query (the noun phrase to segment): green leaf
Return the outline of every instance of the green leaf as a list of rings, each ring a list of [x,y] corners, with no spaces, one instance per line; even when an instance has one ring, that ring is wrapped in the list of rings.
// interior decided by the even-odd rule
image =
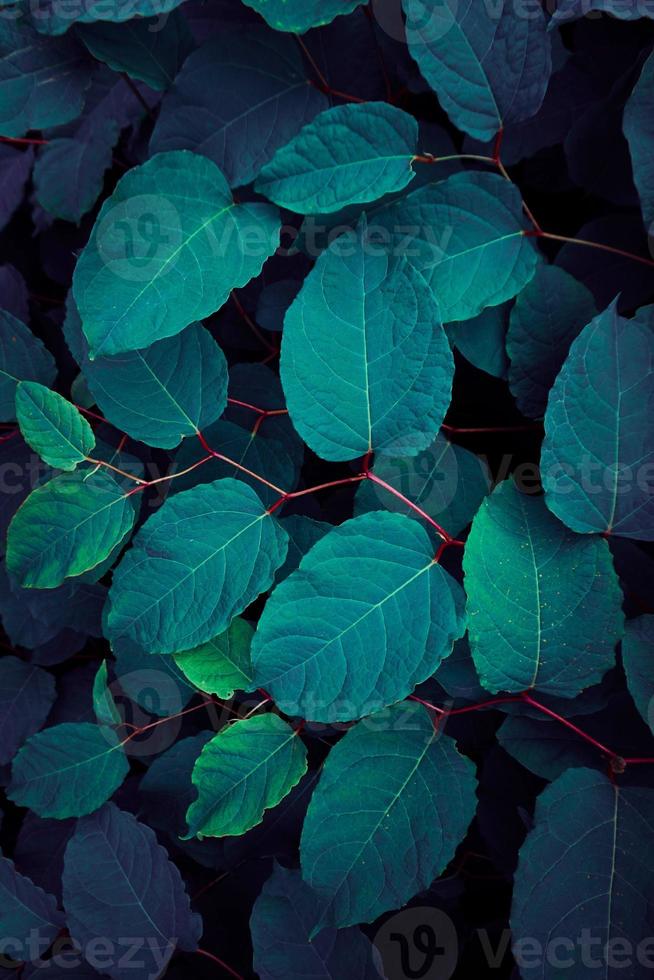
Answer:
[[[299,213],[330,213],[351,204],[374,201],[387,193],[403,189],[415,176],[411,164],[416,152],[418,129],[416,121],[406,113],[386,103],[368,102],[364,104],[345,104],[322,112],[285,146],[278,150],[272,160],[263,167],[256,182],[255,189],[280,206]]]
[[[243,0],[246,4],[263,16],[269,25],[277,30],[300,34],[312,28],[328,24],[338,16],[349,13],[362,4],[367,3],[367,0]]]
[[[307,770],[306,749],[298,734],[275,713],[268,713],[229,724],[203,748],[194,766],[192,780],[199,795],[187,812],[188,833],[184,839],[241,835],[262,821],[265,810],[276,806],[299,781]]]
[[[498,306],[488,307],[475,317],[467,320],[444,325],[450,343],[475,367],[497,378],[507,379],[508,361],[505,345],[509,318],[510,301]]]
[[[651,53],[645,62],[638,80],[624,108],[623,121],[623,130],[627,140],[632,162],[633,176],[640,198],[644,220],[649,232],[654,221],[654,165],[652,160],[654,148],[654,53]]]
[[[103,660],[96,673],[93,684],[93,705],[96,718],[99,725],[115,725],[120,724],[122,720],[108,685],[108,678],[107,661]]]
[[[538,111],[546,92],[552,67],[550,45],[544,12],[536,5],[527,13],[508,0],[493,5],[479,4],[471,0],[402,0],[406,16],[406,34],[408,46],[424,77],[437,94],[440,103],[458,128],[481,140],[489,140],[501,129],[529,118]]]
[[[18,961],[27,957],[28,953],[35,950],[35,932],[39,942],[38,955],[42,954],[51,944],[64,925],[64,916],[57,908],[57,900],[15,869],[14,862],[5,857],[0,857],[0,933],[2,937],[2,959],[7,964],[9,956]]]
[[[157,30],[161,30],[168,14],[183,2],[182,0],[116,0],[108,4],[105,0],[86,0],[82,4],[63,6],[55,0],[43,0],[35,19],[37,28],[40,32],[50,35],[59,35],[67,31],[74,24],[86,24],[98,21],[107,21],[121,24],[134,18],[156,17]]]
[[[14,759],[10,784],[6,794],[16,805],[28,807],[41,817],[66,818],[90,813],[102,805],[122,783],[130,768],[119,739],[113,728],[87,723],[63,723],[37,733],[27,740]]]
[[[330,751],[308,809],[303,828],[300,852],[302,877],[320,899],[321,913],[312,934],[329,925],[340,927],[372,921],[387,910],[401,907],[418,892],[425,890],[450,862],[474,815],[476,782],[473,763],[459,754],[451,737],[437,732],[425,709],[415,703],[397,705],[354,727]],[[428,831],[424,826],[428,813]]]
[[[452,535],[457,535],[470,523],[491,486],[491,476],[483,459],[450,441],[440,432],[429,447],[415,456],[378,456],[371,471],[401,493],[424,511]],[[355,499],[355,513],[359,515],[379,508],[404,514],[417,520],[421,519],[416,512],[387,490],[370,480],[362,482]]]
[[[282,712],[316,721],[330,722],[357,719],[403,698],[435,671],[465,628],[462,589],[433,559],[434,550],[426,531],[415,522],[398,514],[378,512],[352,519],[325,534],[302,559],[299,568],[276,588],[265,608],[252,644],[254,685],[269,692]]]
[[[34,336],[23,323],[5,310],[0,310],[0,421],[10,421],[16,418],[16,390],[18,382],[30,379],[50,386],[54,381],[57,371],[53,357],[38,338]]]
[[[622,646],[622,659],[629,691],[641,715],[654,733],[654,660],[651,653],[654,648],[654,615],[644,615],[627,621]]]
[[[443,322],[466,320],[477,315],[486,307],[500,304],[516,295],[531,279],[536,269],[537,255],[530,240],[526,238],[520,193],[514,184],[497,175],[488,173],[462,173],[436,183],[426,185],[376,213],[375,228],[389,231],[393,249],[406,254],[411,263],[423,275],[437,298]],[[456,334],[453,328],[449,334],[456,345]]]
[[[191,323],[213,313],[223,305],[233,288],[242,286],[259,273],[266,259],[276,250],[280,226],[277,210],[267,204],[251,203],[235,204],[221,171],[207,158],[185,151],[159,154],[125,174],[100,211],[89,241],[77,262],[72,287],[92,359],[146,347],[158,340],[175,335]]]
[[[72,471],[91,454],[95,446],[95,437],[89,424],[72,404],[60,395],[37,382],[23,381],[18,384],[16,391],[16,413],[21,432],[25,440],[41,457],[50,466],[63,470]]]
[[[170,498],[142,527],[114,574],[110,595],[108,634],[111,640],[128,637],[150,653],[175,653],[190,649],[209,640],[227,628],[232,620],[272,583],[275,571],[284,561],[287,549],[287,536],[274,517],[268,514],[254,491],[244,484],[228,478],[199,486]]]
[[[187,679],[202,691],[213,694],[224,700],[232,698],[236,690],[249,691],[253,687],[250,650],[254,629],[241,617],[235,617],[226,631],[194,649],[175,655],[175,662]]]
[[[10,762],[16,751],[25,740],[41,728],[51,709],[56,697],[56,688],[53,676],[37,666],[25,662],[14,656],[4,656],[0,661],[0,765],[5,765]]]
[[[379,980],[380,974],[373,960],[373,948],[369,940],[356,928],[338,931],[331,929],[323,930],[319,936],[310,939],[312,927],[320,912],[317,898],[296,870],[287,870],[275,862],[272,875],[266,882],[255,903],[250,921],[250,927],[254,951],[253,966],[260,980],[280,980],[284,978],[319,978],[323,980]]]
[[[539,266],[534,277],[519,294],[510,314],[506,345],[510,360],[509,385],[520,412],[532,418],[541,418],[545,412],[549,392],[569,350],[570,345],[580,331],[597,314],[592,294],[563,269],[543,264]]]
[[[107,558],[131,530],[136,517],[134,502],[123,490],[116,480],[105,471],[86,469],[57,476],[32,492],[13,517],[7,534],[7,564],[10,572],[22,587],[51,589],[61,585],[67,577],[78,576],[96,567]]]
[[[573,534],[548,511],[542,497],[528,496],[517,489],[513,481],[505,481],[483,503],[473,523],[464,554],[465,587],[468,596],[469,636],[473,658],[483,686],[492,692],[534,689],[570,699],[595,682],[615,663],[615,647],[623,632],[622,596],[607,542],[597,537],[588,540]]]
[[[135,439],[160,448],[173,449],[186,436],[195,434],[218,419],[227,405],[227,364],[221,349],[202,324],[192,324],[177,335],[157,342],[146,348],[110,357],[99,357],[92,361],[87,356],[88,351],[77,312],[71,295],[64,331],[71,350],[76,354],[92,395],[104,416]]]
[[[427,447],[438,431],[450,403],[454,361],[440,321],[438,307],[428,287],[404,257],[397,260],[371,246],[364,214],[355,230],[340,237],[319,258],[285,317],[281,358],[281,377],[292,422],[304,441],[322,458],[334,461],[354,459],[372,450],[385,455],[412,455]]]
[[[650,935],[654,924],[650,899],[654,840],[654,794],[651,789],[614,785],[605,774],[588,768],[570,769],[543,791],[536,804],[535,824],[521,849],[515,883],[511,922],[515,953],[524,942],[525,955],[521,964],[521,976],[527,980],[538,977],[546,980],[563,975],[546,951],[551,948],[558,963],[563,952],[568,975],[576,980],[588,980],[599,975],[610,980],[625,976],[624,944],[634,951],[645,937]],[[532,954],[536,942],[544,951],[537,964]],[[563,936],[570,939],[563,948],[550,942]],[[592,939],[592,945],[578,941],[584,934]],[[641,968],[636,968],[633,977],[643,975]]]
[[[603,532],[643,540],[654,540],[654,500],[652,471],[654,467],[654,429],[651,424],[651,406],[654,402],[654,333],[650,307],[632,320],[623,319],[617,312],[616,301],[589,323],[575,341],[550,393],[545,418],[545,437],[541,458],[541,473],[547,504],[551,511],[573,530],[582,533]]]

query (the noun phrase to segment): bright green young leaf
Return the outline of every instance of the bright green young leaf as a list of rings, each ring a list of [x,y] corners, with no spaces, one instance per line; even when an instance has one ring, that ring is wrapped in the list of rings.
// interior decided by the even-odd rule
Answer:
[[[653,160],[654,144],[654,53],[651,53],[645,63],[640,76],[625,107],[623,118],[623,130],[628,142],[632,163],[634,180],[640,197],[644,221],[649,230],[654,222],[654,164]]]
[[[233,288],[242,286],[259,273],[266,259],[274,252],[278,244],[280,224],[277,209],[266,204],[252,203],[235,204],[222,172],[207,158],[185,151],[158,154],[126,174],[101,209],[89,240],[78,261],[73,280],[73,291],[92,358],[144,348],[158,340],[178,334],[191,323],[213,313],[223,305]]]
[[[24,439],[48,465],[63,470],[72,471],[91,454],[95,446],[95,437],[90,426],[73,404],[57,393],[36,382],[23,381],[18,384],[16,391],[16,415]]]
[[[547,33],[545,15],[537,5],[525,12],[511,0],[500,0],[492,5],[471,0],[401,0],[406,16],[406,33],[409,49],[424,77],[437,94],[439,101],[457,127],[480,140],[489,140],[501,129],[529,118],[537,112],[545,95],[551,71],[550,37]]]
[[[588,324],[575,341],[550,393],[545,418],[545,437],[541,458],[541,476],[549,509],[574,531],[583,533],[602,532],[643,540],[654,540],[654,428],[651,423],[651,407],[654,402],[654,328],[647,310],[631,321],[620,317],[614,302]]]
[[[4,656],[0,661],[0,765],[5,765],[10,762],[15,753],[25,739],[39,730],[45,721],[56,698],[55,677],[39,667],[21,660],[14,656]]]
[[[38,338],[19,320],[5,310],[0,310],[0,421],[10,421],[16,418],[16,388],[19,381],[32,380],[47,385],[53,384],[57,371],[53,357]]]
[[[477,315],[486,307],[500,304],[516,295],[531,279],[536,269],[537,254],[530,240],[525,237],[520,194],[516,186],[496,174],[469,172],[455,175],[446,180],[426,185],[402,198],[375,214],[375,228],[388,230],[394,250],[404,254],[429,284],[438,302],[443,322],[466,320]],[[449,334],[456,344],[455,327]]]
[[[537,802],[534,826],[521,850],[515,882],[511,922],[515,952],[525,943],[521,975],[526,980],[552,980],[563,975],[556,965],[564,954],[568,975],[576,980],[587,980],[599,976],[611,980],[625,975],[625,943],[635,952],[644,937],[651,936],[654,923],[651,900],[652,855],[654,851],[654,794],[651,789],[613,784],[605,774],[589,768],[570,769],[544,790]],[[536,942],[544,952],[537,962],[532,954]],[[584,934],[592,940],[592,947],[582,941]],[[637,969],[632,976],[644,976],[643,970]],[[570,938],[563,948],[559,938]]]
[[[52,589],[62,584],[67,577],[80,575],[96,567],[107,558],[131,530],[137,514],[133,500],[107,471],[87,468],[71,474],[61,474],[34,490],[17,511],[10,524],[7,539],[7,564],[10,572],[21,586],[42,589]]]
[[[119,725],[122,719],[108,685],[108,678],[107,661],[103,660],[95,676],[93,686],[93,705],[96,718],[99,725]]]
[[[91,393],[102,413],[120,429],[136,439],[157,447],[172,449],[180,443],[183,437],[193,435],[218,419],[225,407],[227,396],[227,364],[221,349],[202,324],[192,324],[176,335],[159,341],[146,348],[108,357],[88,358],[88,350],[74,303],[70,295],[65,330],[68,343],[79,362]]]
[[[418,892],[425,890],[450,862],[476,811],[474,765],[459,754],[451,737],[437,731],[425,709],[415,703],[397,705],[354,727],[331,749],[305,818],[300,849],[302,877],[320,899],[320,914],[314,925],[314,935],[326,926],[340,927],[372,921],[389,909],[401,907]]]
[[[249,691],[253,687],[250,649],[254,630],[243,618],[235,617],[227,630],[196,648],[176,655],[174,659],[177,665],[188,680],[202,691],[213,694],[222,699],[232,698],[236,690]]]
[[[241,835],[263,820],[264,811],[277,805],[299,781],[307,769],[306,750],[299,734],[275,713],[271,712],[229,724],[203,748],[194,766],[192,779],[199,795],[187,812],[188,832],[185,839]]]
[[[440,323],[438,306],[422,278],[403,257],[397,260],[373,247],[368,237],[365,214],[355,230],[340,237],[319,258],[285,317],[280,370],[290,415],[299,434],[316,454],[328,460],[351,460],[370,451],[391,455],[412,455],[426,448],[439,430],[450,402],[454,363],[448,342]]]
[[[246,485],[230,478],[202,485],[173,496],[144,524],[114,574],[110,595],[111,606],[108,617],[108,635],[111,640],[126,636],[151,653],[178,653],[204,643],[226,629],[232,620],[272,583],[275,571],[284,560],[287,548],[287,536],[274,516],[268,514],[254,491]]]
[[[629,690],[641,715],[654,733],[654,614],[641,616],[627,621],[622,646],[622,660]]]
[[[507,352],[510,358],[509,385],[521,412],[532,418],[540,418],[544,415],[549,391],[564,361],[571,343],[597,312],[592,294],[564,270],[554,266],[544,264],[539,266],[534,277],[519,294],[510,314],[506,343]]]
[[[621,636],[623,625],[622,596],[607,542],[598,537],[589,539],[573,534],[548,511],[542,497],[528,496],[517,489],[513,481],[505,481],[484,502],[474,520],[464,553],[465,588],[468,598],[469,636],[473,658],[483,686],[492,692],[534,689],[569,699],[599,680],[615,661],[615,647]]]
[[[38,936],[39,944],[38,954],[41,955],[51,944],[64,925],[64,915],[57,909],[57,899],[39,887],[29,878],[19,873],[12,861],[5,857],[0,857],[0,933],[2,937],[2,951],[3,961],[7,962],[8,956],[18,961],[29,958],[28,953],[34,949],[34,932]]]
[[[312,28],[330,23],[337,16],[349,13],[368,0],[242,0],[250,7],[257,11],[271,26],[277,30],[301,34]]]
[[[324,722],[344,721],[360,718],[405,697],[435,671],[465,628],[462,590],[434,559],[434,549],[425,529],[403,515],[375,512],[345,522],[322,537],[304,557],[298,569],[277,587],[266,606],[253,641],[254,685],[269,692],[282,712]]]
[[[405,112],[386,103],[369,102],[364,104],[346,104],[324,111],[308,124],[262,168],[255,186],[256,190],[280,206],[301,213],[331,213],[350,204],[372,202],[386,194],[404,188],[415,176],[411,164],[416,152],[418,129],[416,121]]]
[[[28,807],[40,816],[61,819],[90,813],[102,805],[122,783],[130,768],[118,736],[112,728],[83,722],[59,724],[31,736],[19,751],[13,762],[11,780],[6,795],[19,806]]]
[[[272,874],[263,887],[255,903],[250,921],[254,952],[254,968],[260,980],[280,980],[284,978],[312,977],[322,980],[338,980],[346,977],[350,980],[380,980],[380,975],[373,960],[373,948],[369,940],[356,928],[341,930],[325,929],[317,937],[310,938],[313,926],[319,914],[319,904],[315,895],[302,879],[299,871],[288,870],[275,862]]]

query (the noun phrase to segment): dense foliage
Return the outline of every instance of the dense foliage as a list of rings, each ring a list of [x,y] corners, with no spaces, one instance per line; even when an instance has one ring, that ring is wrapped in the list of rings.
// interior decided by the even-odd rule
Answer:
[[[654,12],[647,0],[187,0],[18,0],[0,5],[0,423],[1,617],[5,655],[0,660],[0,782],[3,788],[0,867],[0,977],[236,978],[366,980],[485,975],[575,979],[650,976],[654,956],[654,305]]]

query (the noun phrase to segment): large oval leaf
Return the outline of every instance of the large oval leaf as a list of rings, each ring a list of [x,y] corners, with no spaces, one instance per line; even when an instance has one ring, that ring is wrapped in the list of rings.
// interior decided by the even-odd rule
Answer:
[[[158,340],[179,333],[184,327],[216,311],[225,301],[233,288],[242,286],[259,273],[265,260],[276,250],[280,225],[277,209],[261,203],[235,204],[225,178],[215,164],[206,158],[186,151],[159,154],[125,174],[101,209],[89,241],[77,262],[72,288],[92,357],[144,348]]]
[[[326,110],[305,126],[295,138],[276,152],[272,160],[262,168],[254,189],[281,206],[300,213],[331,213],[351,204],[374,201],[386,194],[404,188],[415,175],[410,165],[416,152],[418,129],[416,121],[408,114],[386,103],[368,102],[364,104],[348,104]]]
[[[654,913],[651,900],[652,856],[654,852],[654,794],[651,789],[614,785],[605,774],[589,768],[569,769],[541,794],[536,805],[535,824],[521,850],[515,883],[511,920],[516,956],[524,943],[520,973],[527,980],[549,980],[562,975],[559,965],[564,957],[569,975],[577,980],[589,980],[600,975],[607,980],[625,976],[625,943],[634,952],[654,928]],[[543,952],[536,962],[533,952],[535,942]],[[642,969],[636,969],[632,976],[643,976]],[[591,938],[591,945],[583,941],[584,935]]]
[[[355,231],[345,234],[320,256],[285,317],[281,361],[281,375],[291,419],[300,435],[320,457],[330,460],[350,460],[371,451],[393,455],[412,455],[427,447],[440,428],[450,402],[454,363],[449,344],[440,324],[438,307],[422,277],[402,257],[398,260],[372,247],[364,214]]]
[[[431,718],[420,705],[398,705],[351,729],[330,752],[305,818],[300,849],[302,877],[320,899],[320,914],[314,925],[314,934],[326,925],[340,927],[372,921],[385,911],[403,906],[413,895],[427,888],[452,858],[473,817],[476,805],[474,765],[459,754],[451,738],[436,731]]]
[[[249,486],[231,479],[223,479],[185,491],[169,499],[145,524],[135,537],[132,545],[115,572],[111,589],[108,634],[111,640],[127,637],[151,653],[172,653],[189,649],[207,641],[228,627],[233,617],[244,610],[272,582],[275,570],[283,563],[287,549],[287,536],[275,518],[268,513],[255,493]]]
[[[654,336],[651,308],[630,321],[618,316],[616,302],[590,322],[575,341],[550,393],[545,418],[545,437],[541,459],[541,472],[548,508],[573,530],[579,532],[604,532],[644,540],[654,540],[654,428],[650,422],[654,400]]]
[[[621,637],[623,618],[621,610],[622,596],[607,542],[597,537],[589,540],[572,533],[547,510],[543,497],[528,496],[517,489],[512,481],[505,481],[484,502],[474,520],[464,553],[465,586],[468,597],[469,635],[473,658],[483,686],[492,692],[534,689],[570,699],[595,682],[615,663],[615,646]]]
[[[298,569],[278,586],[266,606],[253,642],[252,653],[255,685],[268,691],[283,712],[325,722],[353,720],[408,696],[415,686],[433,673],[464,630],[463,596],[459,586],[433,559],[434,549],[425,530],[403,515],[375,512],[350,520],[324,535],[303,558]]]

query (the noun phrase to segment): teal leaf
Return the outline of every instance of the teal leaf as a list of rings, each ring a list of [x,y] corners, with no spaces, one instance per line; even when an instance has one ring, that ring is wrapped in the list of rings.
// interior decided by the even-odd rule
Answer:
[[[124,72],[132,78],[141,80],[157,91],[163,91],[171,86],[183,61],[192,49],[192,38],[185,18],[177,11],[172,11],[161,24],[158,17],[148,18],[140,17],[123,24],[109,22],[80,25],[76,33],[93,57],[106,64],[116,72]]]
[[[478,315],[485,307],[497,305],[515,296],[531,279],[536,269],[537,254],[525,233],[520,194],[516,186],[498,175],[486,173],[462,173],[436,183],[426,185],[375,214],[375,227],[388,229],[394,249],[406,252],[410,262],[423,275],[437,298],[443,322],[466,320]],[[453,327],[449,334],[456,345],[456,335]]]
[[[108,635],[111,640],[127,637],[152,653],[177,653],[204,643],[227,628],[233,617],[241,612],[272,583],[275,571],[284,560],[287,548],[287,536],[274,517],[269,515],[252,489],[236,480],[224,479],[200,486],[171,497],[142,527],[114,574],[110,595],[111,606],[108,618]]]
[[[247,5],[257,11],[266,20],[269,25],[277,30],[301,34],[312,28],[330,23],[339,15],[347,14],[368,0],[243,0]]]
[[[51,674],[34,665],[21,660],[14,656],[4,656],[0,662],[0,766],[10,762],[16,751],[26,739],[40,729],[45,721],[56,698],[55,681]]]
[[[286,560],[276,573],[276,583],[280,582],[298,568],[303,557],[317,541],[332,528],[332,524],[315,520],[304,515],[292,514],[280,521],[289,538],[289,545]]]
[[[144,818],[151,827],[173,833],[178,841],[186,828],[186,812],[196,796],[196,791],[192,783],[192,771],[200,751],[214,735],[214,731],[203,731],[196,735],[180,739],[153,761],[139,784],[139,795],[143,805],[141,809]]]
[[[277,247],[280,225],[277,209],[265,204],[253,203],[234,204],[228,185],[219,169],[209,159],[183,150],[156,156],[125,174],[100,211],[89,241],[78,259],[73,281],[74,296],[93,358],[144,348],[158,340],[175,335],[191,323],[214,312],[223,305],[233,288],[243,286],[254,276]]]
[[[220,167],[231,187],[250,183],[279,148],[294,138],[304,124],[329,105],[327,98],[307,81],[299,47],[292,38],[260,29],[230,31],[211,38],[187,59],[171,90],[164,98],[150,144],[151,153],[188,148],[205,155]]]
[[[100,807],[122,783],[129,770],[129,766],[119,738],[112,728],[83,722],[58,724],[30,737],[18,752],[13,762],[11,780],[6,794],[18,806],[30,807],[38,816],[60,819],[88,814]]]
[[[146,712],[163,718],[181,711],[197,692],[188,682],[172,657],[155,655],[139,647],[129,639],[123,638],[119,642],[112,644],[112,650],[115,657],[114,672],[125,695]]]
[[[49,466],[72,472],[80,462],[85,461],[95,447],[95,438],[91,427],[74,406],[59,394],[36,382],[23,381],[18,384],[16,391],[16,414],[21,432],[25,440]]]
[[[374,920],[386,910],[401,907],[418,892],[425,890],[450,862],[474,815],[476,803],[474,765],[459,754],[451,737],[437,732],[427,712],[417,704],[401,704],[386,710],[370,723],[362,722],[354,727],[331,749],[305,818],[300,849],[302,877],[320,900],[320,916],[314,925],[313,935],[326,926],[341,927]],[[425,826],[425,814],[429,815],[428,830]]]
[[[356,719],[402,699],[435,671],[465,627],[462,590],[434,560],[434,550],[426,531],[415,522],[398,514],[375,512],[348,521],[324,535],[305,556],[296,570],[276,588],[265,608],[252,644],[254,684],[270,693],[283,713],[326,722]]]
[[[457,127],[480,140],[490,140],[499,130],[531,117],[538,111],[545,95],[552,67],[550,44],[544,12],[536,5],[526,13],[509,0],[502,0],[493,7],[470,0],[402,0],[406,16],[406,32],[409,49],[426,80],[436,93],[441,104]]]
[[[644,220],[649,233],[654,225],[654,165],[652,159],[654,148],[654,52],[646,60],[639,78],[624,108],[623,121],[623,130],[628,142],[632,162],[633,176],[640,198]]]
[[[558,26],[580,18],[596,12],[606,12],[619,19],[628,21],[643,18],[654,18],[654,12],[647,3],[643,3],[638,0],[557,0],[557,7],[552,15],[551,27]]]
[[[18,961],[28,958],[29,951],[35,951],[37,958],[51,945],[64,924],[64,917],[57,907],[57,900],[16,870],[14,863],[7,858],[0,856],[0,933],[2,937],[2,954],[4,962],[8,963],[8,956]]]
[[[547,510],[543,498],[523,494],[512,481],[506,481],[483,503],[474,521],[464,552],[465,587],[468,598],[469,636],[473,658],[483,686],[492,692],[505,691],[517,692],[532,688],[555,696],[571,698],[600,679],[615,663],[615,647],[623,629],[622,596],[607,542],[597,537],[586,539],[573,534]]]
[[[41,129],[66,123],[78,117],[83,109],[86,90],[91,82],[93,63],[83,47],[72,37],[55,40],[40,36],[23,15],[19,22],[4,16],[0,25],[0,129],[5,136],[22,137],[31,129]]]
[[[519,294],[510,314],[506,343],[510,364],[508,377],[511,391],[521,412],[531,418],[541,418],[545,412],[549,392],[568,352],[571,343],[596,313],[595,303],[591,293],[564,270],[557,267],[543,264],[539,266],[534,277]]]
[[[541,458],[541,473],[547,504],[551,511],[573,530],[581,533],[604,532],[642,540],[654,540],[654,498],[651,473],[654,462],[654,430],[651,424],[651,407],[654,402],[654,331],[650,317],[644,316],[628,320],[618,316],[615,302],[587,325],[571,346],[568,356],[550,392],[545,419],[545,437]]]
[[[0,148],[0,180],[2,184],[3,194],[0,203],[0,230],[5,228],[16,210],[22,202],[26,184],[31,174],[34,160],[34,152],[33,147],[29,146],[23,151],[9,144],[2,144]],[[26,307],[22,314],[13,308],[6,295],[3,301],[3,308],[23,320],[27,320],[29,311]]]
[[[509,318],[510,302],[496,306],[488,307],[475,317],[468,320],[455,322],[444,326],[450,343],[475,367],[494,377],[507,379],[508,361],[505,345]]]
[[[184,676],[194,685],[201,690],[226,700],[232,698],[236,690],[247,691],[252,689],[252,670],[250,658],[250,649],[254,630],[243,618],[235,617],[227,630],[196,648],[176,655],[174,659]]]
[[[418,125],[410,115],[386,103],[368,102],[364,104],[347,104],[326,110],[305,126],[294,139],[278,150],[272,160],[263,167],[254,188],[280,206],[299,213],[330,213],[351,204],[375,201],[385,194],[403,189],[415,176],[411,164],[416,152]]]
[[[194,766],[192,780],[198,795],[187,812],[188,832],[185,839],[242,835],[263,820],[264,811],[277,805],[299,781],[307,769],[306,750],[299,734],[275,713],[270,712],[229,724],[203,748]]]
[[[545,951],[553,937],[571,937],[564,950],[569,974],[577,980],[589,980],[599,972],[612,980],[624,973],[624,947],[636,950],[643,937],[651,935],[653,923],[651,900],[651,856],[654,846],[654,795],[651,789],[614,785],[607,776],[593,769],[570,769],[543,791],[537,802],[534,826],[521,849],[515,882],[511,922],[515,952],[525,943],[520,975],[527,980],[538,977],[547,980],[562,975],[547,956],[539,957],[538,965],[528,951],[537,943]],[[591,936],[594,949],[589,961],[588,945],[576,938],[585,935]],[[557,962],[562,949],[558,944]],[[642,974],[639,967],[633,976]]]
[[[654,615],[645,615],[626,621],[625,634],[622,643],[622,660],[629,691],[641,715],[654,733],[654,661],[652,654],[654,647]]]
[[[375,459],[372,472],[417,505],[449,533],[456,536],[470,523],[491,486],[491,474],[481,458],[448,440],[441,432],[427,448],[415,456],[380,456]],[[362,481],[355,498],[355,513],[359,514],[383,508],[421,520],[414,510],[387,490],[370,480]]]
[[[66,849],[63,878],[63,898],[67,924],[71,935],[83,949],[93,951],[98,941],[110,945],[114,952],[107,970],[110,976],[120,980],[128,975],[140,980],[160,976],[176,949],[195,951],[202,932],[202,918],[191,911],[190,902],[182,877],[151,829],[110,802],[96,813],[80,820]],[[134,948],[135,936],[142,937],[136,957]]]
[[[194,435],[220,417],[226,405],[227,395],[227,365],[223,353],[208,331],[199,323],[192,324],[176,335],[159,341],[146,348],[108,357],[88,358],[86,344],[74,302],[70,296],[65,331],[70,348],[79,356],[81,367],[91,393],[103,415],[120,429],[138,440],[156,447],[171,449],[178,445],[185,436]]]
[[[7,539],[7,564],[10,572],[21,586],[51,590],[62,584],[67,577],[80,575],[93,569],[106,559],[131,530],[137,515],[133,501],[107,471],[86,469],[55,477],[33,491],[17,511],[10,524]]]
[[[357,927],[343,930],[326,929],[311,940],[312,927],[319,915],[318,899],[296,870],[287,870],[275,862],[272,874],[265,884],[255,903],[250,921],[250,927],[254,951],[253,966],[260,980],[307,977],[334,980],[346,977],[350,980],[379,980],[380,974],[373,960],[373,946]]]
[[[280,370],[289,412],[296,429],[311,449],[326,460],[351,460],[370,451],[391,455],[412,455],[426,448],[439,430],[450,402],[454,363],[447,339],[440,325],[438,307],[426,283],[403,256],[399,261],[371,246],[364,214],[355,230],[340,237],[319,258],[285,317]]]
[[[109,3],[104,0],[87,0],[83,3],[66,7],[53,0],[43,0],[35,20],[38,30],[44,34],[56,36],[66,32],[74,24],[85,24],[103,21],[121,24],[132,19],[155,17],[156,29],[161,29],[165,16],[181,4],[184,0],[133,0],[129,3],[124,0],[113,0]]]
[[[32,380],[48,385],[52,384],[56,376],[56,367],[53,357],[38,338],[34,336],[22,322],[6,311],[0,309],[0,421],[10,421],[16,418],[15,403],[17,383],[22,380]]]
[[[122,720],[120,713],[117,708],[108,685],[108,678],[107,661],[103,660],[95,675],[92,692],[95,717],[99,725],[119,725]]]

